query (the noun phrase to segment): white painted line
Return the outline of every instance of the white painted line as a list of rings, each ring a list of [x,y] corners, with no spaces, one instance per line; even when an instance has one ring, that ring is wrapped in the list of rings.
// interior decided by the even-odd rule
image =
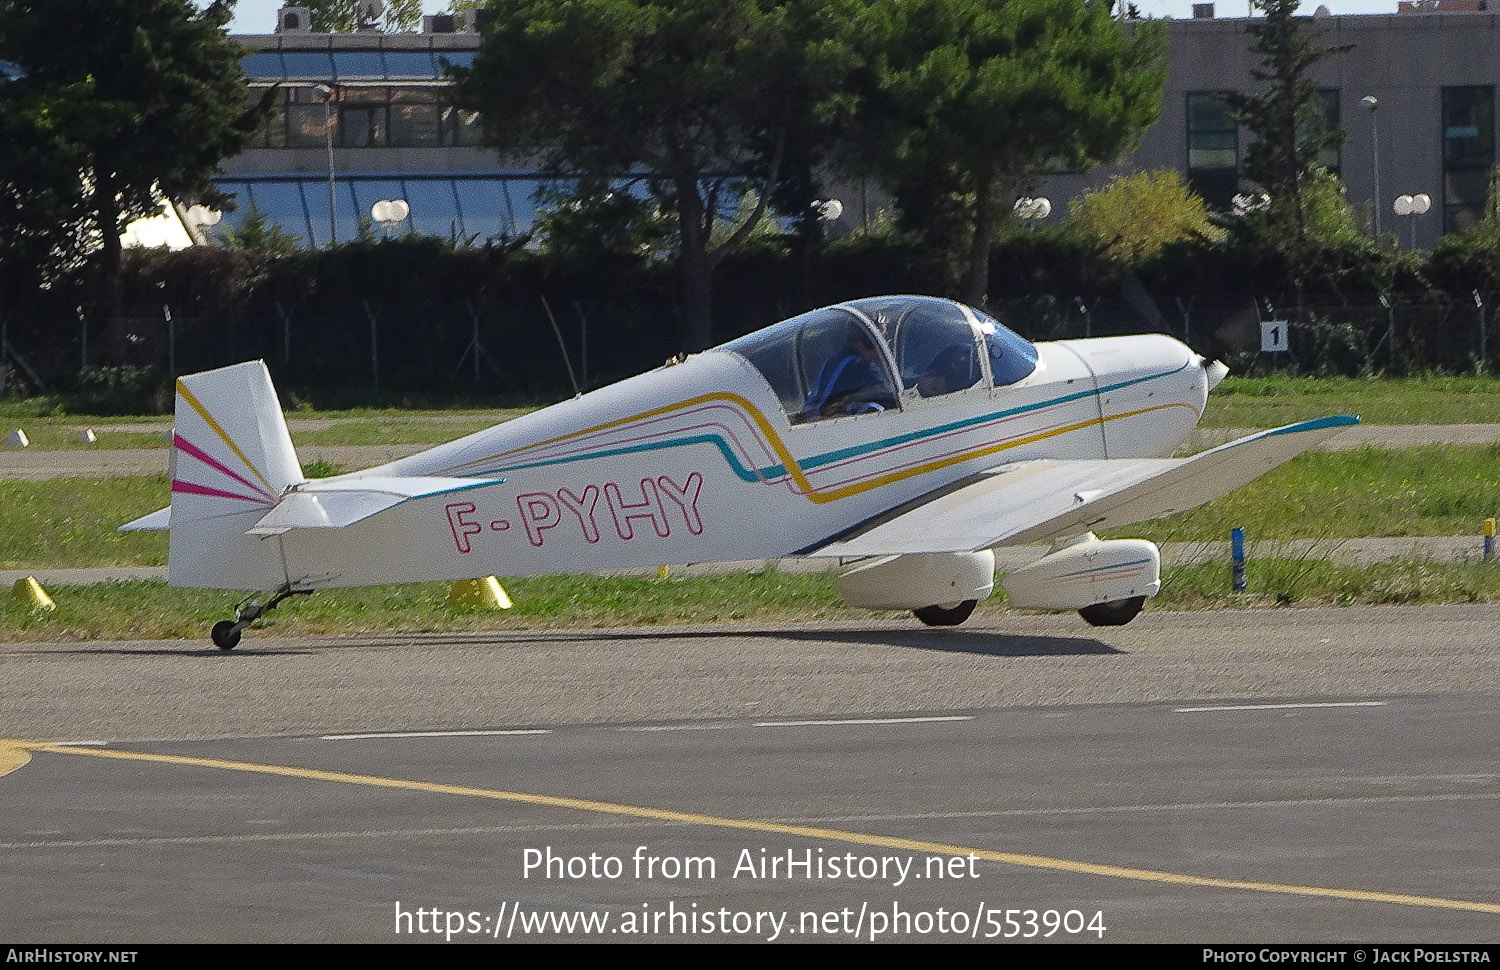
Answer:
[[[75,741],[47,742],[56,746],[80,746],[99,747],[108,746],[111,742],[99,740],[89,740],[87,741]]]
[[[967,721],[973,720],[974,716],[931,716],[926,717],[850,719],[824,720],[774,721],[756,722],[753,727],[787,727],[853,725],[875,725]]]
[[[1245,705],[1181,708],[1174,709],[1172,713],[1188,713],[1230,711],[1272,710],[1327,708],[1373,707],[1386,706],[1387,702],[1378,701],[1360,702],[1291,703],[1285,704]]]
[[[679,724],[677,725],[653,725],[620,727],[617,731],[628,732],[654,733],[661,732],[700,731],[728,730],[738,726],[733,724]]]
[[[545,735],[553,732],[545,729],[516,729],[510,730],[403,732],[396,732],[326,735],[320,736],[320,740],[404,739],[413,738],[478,737],[529,735]]]

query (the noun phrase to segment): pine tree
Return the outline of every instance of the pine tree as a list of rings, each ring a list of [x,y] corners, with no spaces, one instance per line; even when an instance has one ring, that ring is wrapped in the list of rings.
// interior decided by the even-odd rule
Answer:
[[[1245,175],[1271,197],[1270,218],[1303,243],[1308,236],[1307,186],[1314,177],[1319,153],[1338,147],[1346,137],[1342,128],[1328,125],[1312,74],[1316,64],[1353,49],[1350,44],[1325,46],[1320,42],[1327,29],[1295,16],[1300,0],[1254,0],[1254,4],[1265,16],[1252,20],[1247,30],[1254,39],[1253,47],[1262,60],[1250,74],[1261,87],[1256,93],[1231,95],[1228,99],[1234,118],[1248,129],[1253,139],[1246,153]]]

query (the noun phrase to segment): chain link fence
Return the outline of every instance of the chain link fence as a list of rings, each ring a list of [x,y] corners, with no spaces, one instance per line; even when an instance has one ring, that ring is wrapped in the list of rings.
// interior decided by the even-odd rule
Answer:
[[[360,302],[333,312],[295,302],[264,300],[216,313],[165,304],[129,306],[124,316],[88,318],[81,310],[11,311],[0,322],[0,394],[74,394],[82,407],[134,409],[170,406],[172,377],[250,359],[265,358],[295,407],[300,395],[312,394],[320,407],[349,403],[558,398],[652,368],[676,351],[672,306],[587,304],[559,292],[547,298],[501,301]],[[1489,352],[1489,307],[1450,301],[1280,304],[1273,299],[1241,299],[1217,303],[1195,300],[1043,296],[991,302],[987,309],[1017,332],[1035,341],[1153,332],[1166,332],[1229,364],[1234,374],[1358,375],[1486,372]],[[725,340],[806,308],[777,304],[720,311],[718,322]],[[1261,323],[1286,321],[1286,352],[1261,353]]]

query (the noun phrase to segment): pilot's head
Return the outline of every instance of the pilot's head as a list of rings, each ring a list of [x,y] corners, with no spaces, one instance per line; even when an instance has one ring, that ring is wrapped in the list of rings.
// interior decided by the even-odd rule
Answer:
[[[862,359],[872,361],[878,359],[880,353],[873,340],[863,328],[852,330],[849,345],[851,350]]]

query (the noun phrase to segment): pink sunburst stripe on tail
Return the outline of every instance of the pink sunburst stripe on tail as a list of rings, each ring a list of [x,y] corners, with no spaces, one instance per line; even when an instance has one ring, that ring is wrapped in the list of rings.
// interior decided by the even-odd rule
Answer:
[[[240,500],[263,506],[271,504],[265,498],[246,496],[218,489],[179,480],[174,480],[172,484],[172,492]]]
[[[209,455],[201,449],[189,442],[179,434],[174,433],[174,444],[178,449],[203,462],[256,492],[269,499],[273,498],[271,493],[249,481]]]

